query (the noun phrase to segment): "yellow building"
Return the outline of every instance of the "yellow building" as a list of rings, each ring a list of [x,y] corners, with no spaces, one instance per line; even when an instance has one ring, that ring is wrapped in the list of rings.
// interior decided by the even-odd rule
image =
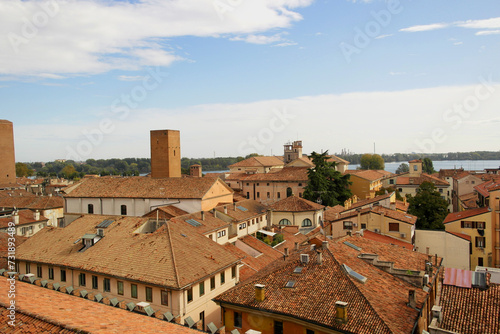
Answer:
[[[297,226],[300,232],[304,233],[304,234],[319,226],[323,221],[324,206],[314,202],[293,195],[275,203],[269,207],[269,216],[272,225],[283,226]]]
[[[350,181],[353,183],[350,187],[351,192],[359,198],[364,199],[374,198],[376,196],[376,192],[382,188],[382,180],[392,174],[383,170],[347,170],[346,173],[350,174]]]

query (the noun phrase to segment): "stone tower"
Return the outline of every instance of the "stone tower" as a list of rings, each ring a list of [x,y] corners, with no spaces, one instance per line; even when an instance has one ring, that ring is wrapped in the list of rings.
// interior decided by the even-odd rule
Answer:
[[[292,144],[288,143],[284,145],[284,163],[286,164],[292,161],[302,157],[302,141],[294,141]]]
[[[180,140],[180,130],[150,130],[151,158],[151,177],[156,178],[181,177],[181,163]]]
[[[13,123],[9,121],[5,120],[0,120],[0,184],[5,184],[9,183],[16,184],[16,179],[15,156],[14,146]]]

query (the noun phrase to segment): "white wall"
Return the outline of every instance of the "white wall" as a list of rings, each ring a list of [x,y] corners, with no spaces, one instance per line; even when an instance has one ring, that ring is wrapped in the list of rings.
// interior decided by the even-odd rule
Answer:
[[[433,255],[438,254],[438,256],[443,258],[443,265],[446,267],[459,269],[470,270],[470,255],[469,242],[466,240],[453,235],[444,231],[420,230],[415,230],[415,246],[417,247],[417,251],[421,253],[426,253],[427,247],[429,247],[429,255]]]

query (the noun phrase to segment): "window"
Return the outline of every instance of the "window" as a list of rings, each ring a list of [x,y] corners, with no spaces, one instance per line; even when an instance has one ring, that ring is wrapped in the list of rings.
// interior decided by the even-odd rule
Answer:
[[[366,229],[366,223],[362,223],[361,225],[361,229]]]
[[[131,297],[133,298],[137,298],[137,285],[135,284],[131,284]]]
[[[193,294],[192,287],[188,289],[187,292],[187,302],[189,303],[193,301]]]
[[[316,333],[312,330],[308,329],[306,330],[306,334],[314,334]]]
[[[299,197],[302,198],[303,196],[303,194],[301,193],[299,193]]]
[[[343,229],[346,230],[351,230],[353,229],[353,225],[352,221],[344,221],[343,224]]]
[[[401,188],[399,188],[398,191],[401,192],[404,190]]]
[[[204,295],[205,293],[204,282],[201,282],[199,285],[199,293],[200,297]]]
[[[271,185],[269,184],[271,183],[267,183],[267,186]]]
[[[239,228],[240,230],[246,228],[246,223],[243,223],[239,225]]]
[[[79,276],[79,285],[82,286],[86,286],[86,274],[84,273],[80,273]]]
[[[257,198],[260,198],[260,194],[261,193],[257,192]]]
[[[242,328],[242,313],[240,312],[234,312],[234,327],[238,328]]]
[[[418,171],[418,166],[416,165],[414,165],[413,168],[414,171]]]
[[[389,223],[389,231],[392,232],[399,232],[399,223]]]
[[[479,221],[461,221],[461,227],[463,228],[484,229],[485,227],[485,222]]]
[[[279,200],[280,196],[280,192],[277,192],[277,197]]]
[[[225,282],[225,272],[221,272],[220,275],[220,283],[222,286]]]
[[[117,291],[118,295],[123,295],[124,293],[124,285],[122,281],[117,281]]]
[[[146,301],[149,302],[153,302],[153,291],[151,287],[146,287],[145,289],[146,297]]]
[[[286,190],[286,196],[288,197],[292,196],[293,192],[291,188],[289,186]]]
[[[475,181],[471,181],[471,184],[475,184]]]
[[[210,278],[210,286],[211,290],[214,290],[215,288],[215,276],[214,276]]]
[[[232,278],[236,278],[236,266],[233,266],[231,269],[231,276]]]
[[[299,183],[298,185],[299,187],[302,186],[302,183]]]
[[[290,221],[287,219],[282,219],[279,221],[279,225],[292,225]]]
[[[221,230],[223,231],[219,231],[217,234],[218,238],[222,237],[226,235],[226,230]]]
[[[49,267],[48,270],[48,275],[50,280],[53,280],[54,278],[54,269],[53,267]]]
[[[94,208],[93,204],[88,204],[88,212],[89,214],[93,214],[94,212]]]
[[[312,226],[312,221],[309,219],[307,218],[303,220],[302,223],[302,227],[308,227]]]
[[[42,275],[42,269],[41,265],[37,265],[37,277],[40,277],[41,279]]]
[[[92,276],[92,289],[98,289],[98,277],[93,275]]]
[[[125,205],[121,205],[121,215],[127,215],[127,206]]]
[[[28,262],[26,262],[26,273],[30,273],[30,263]]]
[[[394,184],[394,179],[390,179],[389,182],[389,184]]]
[[[267,198],[270,198],[270,192],[267,192]]]
[[[104,292],[110,292],[111,288],[110,287],[110,279],[108,278],[104,278],[103,282],[103,286]]]
[[[483,263],[483,258],[482,257],[478,257],[478,266],[483,266],[484,262]]]
[[[61,269],[60,272],[60,278],[61,282],[66,282],[66,271],[65,269]]]
[[[439,190],[440,193],[443,193],[443,189],[441,187]]]
[[[168,291],[162,290],[161,293],[161,304],[164,305],[168,306]]]
[[[475,240],[475,246],[480,248],[484,248],[485,246],[485,237],[476,237]]]
[[[279,321],[274,321],[274,334],[283,334],[283,322]]]
[[[250,198],[250,194],[251,193],[247,192],[246,197],[248,200]]]

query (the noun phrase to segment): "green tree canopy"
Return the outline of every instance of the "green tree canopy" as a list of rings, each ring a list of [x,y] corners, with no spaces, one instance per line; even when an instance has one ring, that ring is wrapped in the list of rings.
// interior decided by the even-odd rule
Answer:
[[[385,167],[384,160],[380,155],[376,154],[364,154],[361,156],[360,163],[360,168],[366,170],[383,170]]]
[[[322,205],[330,206],[334,206],[338,204],[343,204],[345,200],[353,196],[348,186],[352,183],[349,180],[350,176],[349,174],[343,175],[339,172],[335,170],[336,162],[327,162],[328,156],[327,158],[328,151],[320,154],[313,151],[309,157],[312,161],[315,167],[308,169],[308,182],[303,195],[304,198],[315,202],[321,202]]]
[[[433,163],[431,159],[429,158],[424,158],[422,161],[422,170],[424,173],[431,174],[436,173],[436,172],[433,167]]]
[[[72,179],[79,176],[79,174],[76,170],[74,166],[70,164],[69,164],[65,166],[61,171],[62,176],[68,179]]]
[[[440,193],[436,189],[433,183],[429,182],[423,182],[417,190],[417,194],[415,196],[408,199],[409,207],[408,213],[409,213],[418,217],[416,225],[416,228],[421,229],[431,229],[435,230],[444,228],[443,222],[448,213],[447,210],[448,204],[446,200],[442,198]]]
[[[29,168],[26,164],[18,162],[18,163],[15,164],[16,172],[16,176],[19,177],[28,177],[33,175],[34,174],[34,170]]]
[[[400,174],[404,173],[409,172],[409,165],[406,163],[401,163],[398,168],[397,168],[395,172],[396,174]]]

